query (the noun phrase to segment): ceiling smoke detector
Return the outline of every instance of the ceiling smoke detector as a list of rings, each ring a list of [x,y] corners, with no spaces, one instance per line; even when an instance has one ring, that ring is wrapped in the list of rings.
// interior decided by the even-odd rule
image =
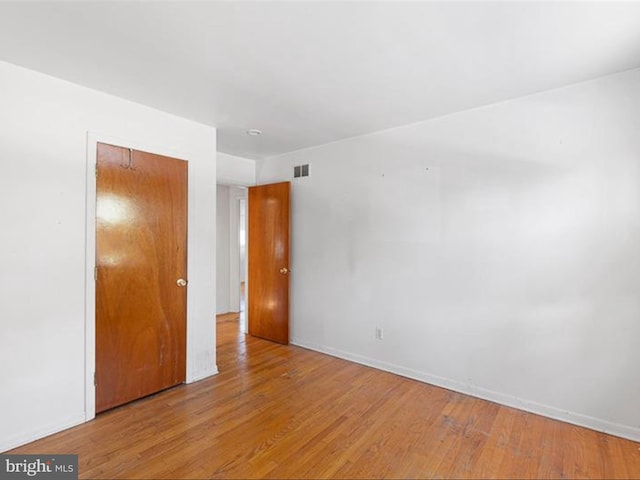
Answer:
[[[258,129],[248,129],[247,131],[246,129],[246,134],[250,136],[258,136],[262,134],[262,131]]]

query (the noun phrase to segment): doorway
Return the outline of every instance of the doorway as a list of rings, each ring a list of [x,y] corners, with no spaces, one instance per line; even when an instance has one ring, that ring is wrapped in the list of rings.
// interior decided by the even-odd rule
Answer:
[[[217,322],[236,322],[241,335],[248,334],[284,344],[289,344],[289,280],[290,182],[279,183],[242,188],[217,185],[217,281]]]
[[[246,217],[247,201],[247,188],[236,185],[217,184],[217,208],[216,214],[217,236],[217,263],[216,272],[217,284],[216,288],[217,308],[216,314],[226,322],[233,320],[238,322],[240,333],[246,333],[246,322],[247,258],[246,254],[247,236],[247,221]]]
[[[240,288],[239,292],[240,330],[243,333],[247,333],[247,316],[246,312],[247,286],[247,268],[248,264],[247,255],[247,201],[246,197],[238,199],[239,211],[239,222],[238,229],[239,235],[238,239],[239,243],[239,272]]]

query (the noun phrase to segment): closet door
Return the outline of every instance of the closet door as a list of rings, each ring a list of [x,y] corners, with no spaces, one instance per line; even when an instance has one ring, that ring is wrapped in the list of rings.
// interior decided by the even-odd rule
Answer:
[[[96,413],[184,382],[186,361],[187,162],[176,159],[104,144],[98,144],[97,166],[96,265]]]

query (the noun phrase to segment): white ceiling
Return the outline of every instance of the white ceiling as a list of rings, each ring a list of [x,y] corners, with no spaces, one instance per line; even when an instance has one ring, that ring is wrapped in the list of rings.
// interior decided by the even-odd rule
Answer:
[[[629,69],[640,67],[640,3],[588,2],[270,2],[0,2],[0,59],[103,91],[219,128],[218,150],[251,158],[262,158],[378,130],[385,129]],[[263,130],[263,136],[251,137],[244,133],[249,127]]]

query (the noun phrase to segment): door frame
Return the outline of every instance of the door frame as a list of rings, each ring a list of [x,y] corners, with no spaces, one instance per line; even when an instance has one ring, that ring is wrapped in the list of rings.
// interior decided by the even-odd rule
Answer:
[[[240,275],[242,267],[241,263],[240,246],[240,236],[241,226],[240,222],[241,218],[240,211],[241,200],[246,200],[248,195],[247,187],[236,185],[229,185],[230,190],[229,201],[229,237],[230,242],[229,255],[230,260],[229,277],[228,281],[230,288],[230,296],[229,303],[231,312],[235,312],[237,306],[237,310],[240,314],[240,305],[241,301],[240,286],[241,282]],[[232,194],[232,189],[236,189],[235,194]],[[235,249],[236,255],[232,255]],[[241,194],[238,190],[242,190]]]
[[[97,157],[97,143],[104,143],[169,157],[177,158],[186,161],[188,170],[191,154],[170,149],[165,147],[97,132],[87,131],[86,170],[86,204],[85,263],[85,415],[85,422],[95,418],[95,404],[96,400],[94,378],[96,361],[95,354],[96,289],[94,273],[96,265],[96,216],[97,194],[96,169]],[[198,380],[189,374],[190,345],[193,332],[187,314],[186,323],[186,363],[187,367],[186,378],[186,384]],[[190,212],[193,207],[191,203],[192,197],[188,182],[187,199],[187,220],[189,225]],[[191,300],[187,289],[187,312]],[[187,226],[187,243],[189,236],[189,231]],[[187,263],[189,258],[189,252],[187,248]]]

